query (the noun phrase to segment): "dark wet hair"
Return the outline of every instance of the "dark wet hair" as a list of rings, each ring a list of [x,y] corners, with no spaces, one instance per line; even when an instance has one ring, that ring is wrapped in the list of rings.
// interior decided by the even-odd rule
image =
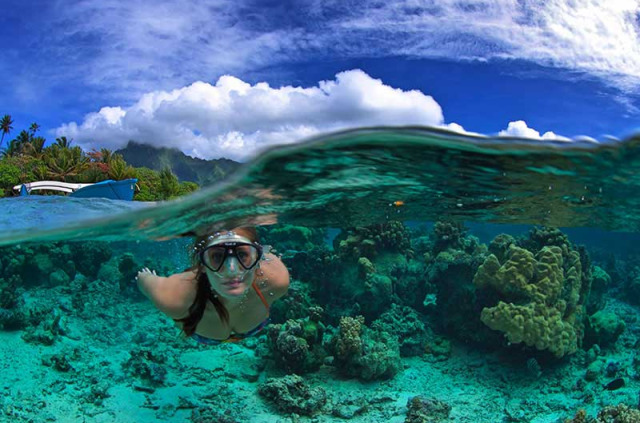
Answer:
[[[192,304],[189,308],[189,313],[187,317],[174,320],[183,324],[183,331],[187,337],[193,335],[198,324],[202,318],[208,301],[210,301],[214,306],[218,315],[223,323],[229,324],[229,315],[228,311],[217,296],[212,292],[209,282],[208,277],[199,259],[199,251],[194,247],[206,239],[211,234],[206,234],[196,238],[190,252],[192,267],[186,270],[196,271],[196,295]],[[232,231],[247,238],[253,242],[259,242],[257,232],[254,227],[239,227],[232,229]]]

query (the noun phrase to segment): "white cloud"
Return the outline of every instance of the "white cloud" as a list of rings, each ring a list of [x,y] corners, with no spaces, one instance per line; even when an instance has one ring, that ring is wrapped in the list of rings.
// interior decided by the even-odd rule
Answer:
[[[87,115],[81,123],[70,122],[55,130],[57,136],[65,135],[86,149],[102,147],[116,149],[124,146],[131,139],[160,146],[175,147],[188,154],[206,159],[224,157],[241,160],[251,156],[261,149],[270,145],[294,142],[317,133],[359,126],[388,125],[419,125],[442,126],[445,121],[441,108],[433,98],[417,90],[405,91],[391,87],[359,70],[338,73],[334,80],[322,81],[316,86],[307,88],[287,86],[273,88],[264,82],[252,85],[232,76],[223,76],[213,85],[203,82],[197,82],[183,88],[170,91],[156,91],[145,94],[131,107],[105,107],[98,111]]]
[[[539,131],[529,127],[525,121],[521,120],[509,122],[507,129],[501,130],[498,134],[498,136],[509,137],[525,138],[541,140],[570,141],[570,138],[558,135],[551,131],[548,131],[541,135]]]
[[[443,128],[453,132],[456,132],[464,135],[473,136],[480,136],[484,137],[485,135],[475,132],[468,131],[463,127],[460,124],[453,122],[443,125]]]
[[[521,59],[546,66],[566,68],[601,77],[620,88],[636,91],[640,85],[640,1],[634,0],[531,1],[505,0],[446,0],[435,2],[408,0],[381,2],[369,0],[335,23],[345,41],[366,35],[380,42],[370,43],[371,51],[379,50],[421,57],[437,57],[459,60]]]
[[[637,93],[640,82],[640,0],[523,1],[519,0],[403,0],[393,1],[363,0],[356,5],[340,0],[309,0],[295,3],[293,8],[262,7],[257,3],[247,4],[241,0],[196,0],[178,3],[167,0],[143,0],[132,2],[103,0],[74,2],[58,8],[40,38],[51,42],[37,47],[43,56],[52,58],[46,67],[47,75],[57,74],[66,80],[79,80],[99,90],[102,95],[117,99],[135,99],[145,92],[183,86],[195,80],[207,81],[222,74],[244,74],[278,64],[321,59],[323,55],[335,58],[401,56],[466,60],[523,60],[546,66],[564,68],[592,75],[626,91]]]

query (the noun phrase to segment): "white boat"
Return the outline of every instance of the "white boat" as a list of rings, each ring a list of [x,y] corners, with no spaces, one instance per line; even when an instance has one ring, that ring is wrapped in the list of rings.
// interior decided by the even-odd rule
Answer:
[[[21,196],[26,196],[30,195],[32,191],[42,190],[55,191],[67,193],[71,196],[79,198],[86,198],[97,197],[121,200],[131,201],[135,192],[135,186],[138,179],[133,178],[120,181],[108,180],[95,183],[70,183],[55,181],[41,181],[22,184],[14,186],[13,189],[19,191]]]

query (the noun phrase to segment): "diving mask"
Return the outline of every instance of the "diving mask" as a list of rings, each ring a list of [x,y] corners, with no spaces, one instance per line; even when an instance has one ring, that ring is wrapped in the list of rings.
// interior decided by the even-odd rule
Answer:
[[[220,272],[226,262],[228,266],[231,258],[235,258],[237,262],[244,270],[238,269],[241,274],[255,267],[261,259],[263,251],[261,246],[245,237],[239,235],[230,230],[228,233],[214,235],[208,238],[208,242],[205,248],[199,254],[200,262],[213,272]]]

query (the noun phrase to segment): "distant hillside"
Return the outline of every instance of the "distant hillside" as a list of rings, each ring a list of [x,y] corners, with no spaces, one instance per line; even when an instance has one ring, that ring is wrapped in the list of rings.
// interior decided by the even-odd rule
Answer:
[[[123,149],[118,150],[114,153],[121,154],[127,163],[135,167],[145,167],[159,171],[168,165],[176,175],[180,181],[186,181],[195,182],[202,186],[210,185],[220,180],[240,166],[240,163],[227,159],[204,160],[202,159],[189,157],[177,149],[161,148],[138,143],[134,141],[129,141],[128,145]]]

